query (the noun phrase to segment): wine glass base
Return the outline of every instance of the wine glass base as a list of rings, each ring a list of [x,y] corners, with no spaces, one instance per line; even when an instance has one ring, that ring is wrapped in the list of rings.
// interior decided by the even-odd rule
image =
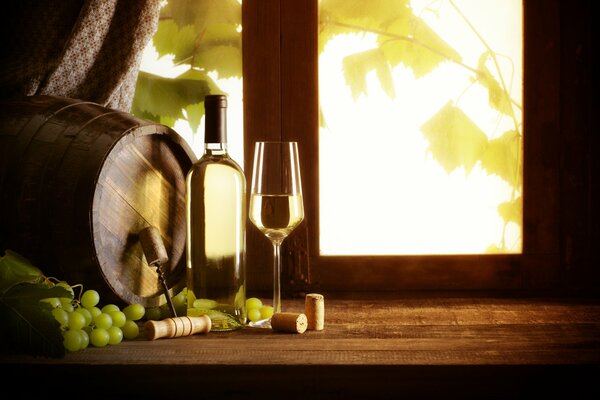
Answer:
[[[249,322],[248,326],[255,328],[268,328],[268,329],[272,328],[271,325],[271,319],[269,318],[267,319],[265,319],[257,321],[253,321]]]

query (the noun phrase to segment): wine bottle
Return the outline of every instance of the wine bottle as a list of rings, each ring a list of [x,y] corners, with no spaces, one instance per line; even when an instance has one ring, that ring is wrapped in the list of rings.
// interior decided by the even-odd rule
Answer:
[[[245,265],[246,183],[244,173],[240,167],[230,156],[227,149],[227,98],[223,95],[207,95],[204,100],[205,114],[205,129],[204,152],[201,158],[193,164],[186,178],[186,221],[187,227],[186,246],[187,280],[188,297],[187,302],[187,316],[208,315],[211,319],[213,331],[225,331],[239,329],[246,324],[245,295]]]

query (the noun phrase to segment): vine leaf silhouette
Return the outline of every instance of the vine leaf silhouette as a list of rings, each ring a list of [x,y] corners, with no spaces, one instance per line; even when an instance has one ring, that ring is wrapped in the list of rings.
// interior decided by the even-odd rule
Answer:
[[[133,105],[133,113],[139,116],[163,123],[163,117],[169,118],[175,120],[183,117],[182,109],[188,105],[203,101],[205,95],[209,93],[209,86],[206,80],[167,78],[155,75],[141,70],[139,73]]]
[[[512,108],[510,99],[499,83],[493,76],[485,64],[490,54],[487,50],[480,56],[478,64],[478,72],[477,82],[488,90],[488,97],[490,106],[496,110],[506,115],[512,115]]]
[[[436,161],[449,173],[462,166],[469,174],[476,163],[480,159],[486,150],[488,143],[487,136],[462,110],[449,101],[435,115],[422,125],[420,129],[429,144],[429,150]]]
[[[522,222],[522,204],[521,197],[519,196],[514,199],[510,201],[504,202],[498,205],[498,212],[505,222],[506,223],[513,222],[521,226]]]
[[[193,25],[194,29],[197,33],[203,33],[210,25],[219,24],[229,24],[235,26],[241,24],[241,10],[240,3],[236,0],[205,0],[201,1],[193,0],[168,0],[168,2],[161,11],[161,17],[167,19],[171,19],[181,27],[189,25]]]
[[[173,62],[178,63],[187,58],[193,55],[197,33],[196,32],[193,25],[187,25],[180,28],[174,20],[165,20],[159,22],[159,28],[153,37],[153,44],[160,58],[168,55],[174,55]]]
[[[520,135],[514,130],[509,130],[496,139],[490,140],[486,149],[481,158],[482,163],[482,167],[488,174],[495,174],[507,182],[512,186],[516,188],[521,186],[521,178],[519,162],[522,158],[519,153],[521,148],[520,143]]]
[[[376,48],[346,56],[343,60],[344,75],[348,86],[350,87],[352,95],[355,101],[362,94],[367,94],[367,76],[370,71],[375,71],[383,89],[390,98],[395,98],[395,89],[390,67],[382,52],[379,48]]]
[[[461,62],[462,56],[437,34],[420,18],[414,15],[410,9],[406,9],[397,18],[386,26],[387,35],[379,35],[378,42],[386,57],[393,67],[402,64],[411,70],[416,78],[420,78],[430,73],[441,64],[450,60]]]

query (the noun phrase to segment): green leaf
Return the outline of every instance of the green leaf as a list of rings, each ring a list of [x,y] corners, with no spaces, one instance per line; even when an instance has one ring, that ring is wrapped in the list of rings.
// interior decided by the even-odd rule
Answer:
[[[63,340],[59,324],[52,314],[52,306],[39,300],[52,297],[64,297],[71,298],[71,292],[60,286],[49,287],[42,283],[31,283],[23,282],[12,287],[0,297],[0,319],[2,323],[0,330],[0,339],[8,351],[23,353],[30,355],[59,358],[65,355]]]
[[[367,95],[367,86],[366,79],[369,72],[375,70],[383,89],[389,97],[395,97],[395,90],[390,68],[380,49],[376,48],[346,56],[343,61],[344,73],[347,83],[351,90],[353,97],[355,100],[363,94]]]
[[[204,101],[192,104],[185,107],[188,124],[193,132],[197,132],[204,114]],[[210,93],[220,93],[221,91],[217,84],[214,81],[207,73],[206,71],[195,69],[190,69],[178,76],[178,79],[187,79],[198,80],[207,82]]]
[[[204,109],[204,102],[188,105],[185,109],[187,117],[188,124],[192,132],[196,133],[198,130],[203,116],[205,112]]]
[[[490,53],[486,51],[479,57],[478,68],[479,72],[477,82],[488,90],[488,100],[491,107],[500,112],[506,115],[512,115],[512,108],[510,96],[501,86],[493,76],[485,64],[488,58]]]
[[[501,203],[498,207],[498,212],[505,222],[505,223],[512,222],[522,226],[522,202],[520,196],[511,201]]]
[[[208,25],[225,23],[237,26],[241,24],[241,4],[236,0],[205,0],[201,1],[193,0],[168,0],[167,5],[161,9],[161,18],[172,18],[180,27],[188,25],[194,25],[196,32],[202,33],[206,30]]]
[[[5,255],[0,258],[0,293],[3,293],[13,286],[19,283],[26,282],[33,283],[42,282],[45,278],[41,270],[35,266],[26,258],[16,252],[7,249],[5,251]]]
[[[368,30],[379,30],[390,21],[398,17],[409,10],[409,0],[374,0],[370,1],[358,0],[323,0],[320,2],[319,15],[319,41],[318,48],[320,54],[323,50],[327,42],[339,34],[361,32]]]
[[[137,83],[132,112],[136,115],[151,115],[176,119],[183,117],[182,110],[186,107],[204,100],[205,96],[210,93],[208,82],[202,80],[171,78],[167,78],[140,71]]]
[[[429,150],[433,156],[448,173],[461,166],[463,166],[468,174],[485,151],[488,141],[485,134],[461,109],[449,102],[420,128],[425,137],[429,142]]]
[[[386,27],[387,34],[379,34],[378,42],[387,59],[393,67],[401,63],[411,69],[417,78],[423,77],[432,71],[442,63],[450,60],[457,61],[462,61],[461,55],[439,36],[420,18],[415,15],[408,9]]]
[[[360,25],[366,28],[378,28],[382,25],[409,10],[409,0],[372,0],[368,1],[360,0],[322,0],[320,3],[320,18],[324,21],[336,22],[338,21],[353,24]]]
[[[241,77],[242,71],[242,53],[240,48],[236,46],[226,45],[222,45],[209,46],[202,46],[196,54],[194,58],[193,66],[196,67],[205,69],[207,71],[216,71],[219,77],[222,78]]]
[[[174,55],[174,64],[180,61],[190,57],[194,54],[196,39],[198,35],[193,25],[188,25],[180,27],[172,20],[163,20],[159,22],[157,31],[153,37],[153,44],[160,57],[170,54]]]
[[[520,135],[515,130],[509,130],[498,138],[490,140],[485,152],[482,156],[482,166],[488,173],[497,175],[514,187],[520,187],[522,183],[521,168],[522,157],[520,157],[521,147],[521,142]]]

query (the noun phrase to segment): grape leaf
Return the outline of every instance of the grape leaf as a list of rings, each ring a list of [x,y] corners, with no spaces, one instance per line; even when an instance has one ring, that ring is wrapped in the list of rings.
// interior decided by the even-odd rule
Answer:
[[[190,104],[185,107],[188,124],[193,132],[197,131],[200,125],[204,112],[204,103],[202,100],[201,102]],[[179,79],[187,79],[198,80],[207,82],[210,93],[220,93],[220,89],[211,77],[205,71],[196,69],[189,69],[177,77]]]
[[[389,97],[395,97],[395,93],[392,75],[389,66],[380,49],[376,48],[347,56],[343,59],[344,75],[347,83],[351,90],[353,97],[355,100],[362,94],[367,94],[367,85],[366,81],[367,75],[370,71],[375,70],[383,89]]]
[[[201,1],[193,0],[169,0],[167,5],[161,9],[161,18],[172,18],[180,27],[192,24],[195,26],[195,30],[200,33],[205,31],[208,25],[225,23],[237,26],[241,24],[241,4],[236,0],[205,0]]]
[[[14,285],[23,282],[37,283],[44,280],[44,276],[41,270],[35,266],[27,259],[21,255],[11,250],[7,249],[4,256],[0,257],[0,293],[3,293]]]
[[[132,110],[132,113],[143,118],[150,116],[154,116],[169,117],[174,119],[183,118],[182,109],[189,105],[203,101],[205,96],[210,93],[208,82],[202,80],[170,78],[161,77],[144,71],[140,71],[137,83]]]
[[[443,62],[451,60],[462,61],[461,55],[439,36],[420,18],[415,15],[408,9],[403,13],[386,27],[387,35],[380,34],[378,40],[379,45],[384,53],[386,58],[392,66],[402,64],[411,69],[416,78],[420,78],[431,72]]]
[[[173,63],[177,63],[193,55],[194,51],[197,34],[193,25],[188,25],[180,27],[172,20],[163,20],[159,22],[158,28],[153,38],[153,44],[160,57],[170,54],[174,55]]]
[[[518,187],[522,184],[521,167],[519,160],[523,160],[520,156],[520,135],[515,130],[509,130],[498,138],[490,140],[486,149],[482,157],[482,166],[488,173],[497,175],[514,187]]]
[[[196,54],[195,54],[192,66],[204,69],[207,71],[216,71],[219,77],[222,78],[241,77],[242,71],[242,55],[241,48],[239,47],[226,44],[224,45],[219,44],[212,46],[201,46]]]
[[[502,202],[498,207],[498,213],[503,219],[506,223],[511,222],[521,225],[522,223],[522,203],[520,196],[509,202]]]
[[[193,104],[188,105],[185,109],[187,118],[186,118],[192,132],[196,133],[199,128],[202,118],[204,115],[204,101],[199,103]]]
[[[461,109],[453,105],[451,100],[420,128],[425,137],[429,142],[429,150],[433,156],[448,173],[461,166],[469,173],[477,161],[481,158],[488,144],[486,135]]]
[[[42,356],[58,358],[65,356],[63,340],[59,324],[52,314],[52,305],[39,301],[45,298],[58,297],[72,298],[72,293],[60,286],[49,287],[42,283],[35,283],[23,282],[13,286],[0,297],[0,319],[2,323],[0,330],[0,338],[7,351],[17,352],[35,356]]]
[[[360,0],[322,0],[320,3],[320,19],[324,21],[328,21],[332,23],[339,21],[346,23],[358,25],[364,28],[379,28],[388,21],[396,18],[408,10],[409,0],[372,0],[368,1]]]
[[[485,64],[489,56],[489,52],[485,51],[479,58],[478,67],[479,72],[477,82],[488,90],[488,98],[490,106],[500,112],[506,115],[512,115],[512,109],[511,100],[508,94],[501,86],[493,76]]]

